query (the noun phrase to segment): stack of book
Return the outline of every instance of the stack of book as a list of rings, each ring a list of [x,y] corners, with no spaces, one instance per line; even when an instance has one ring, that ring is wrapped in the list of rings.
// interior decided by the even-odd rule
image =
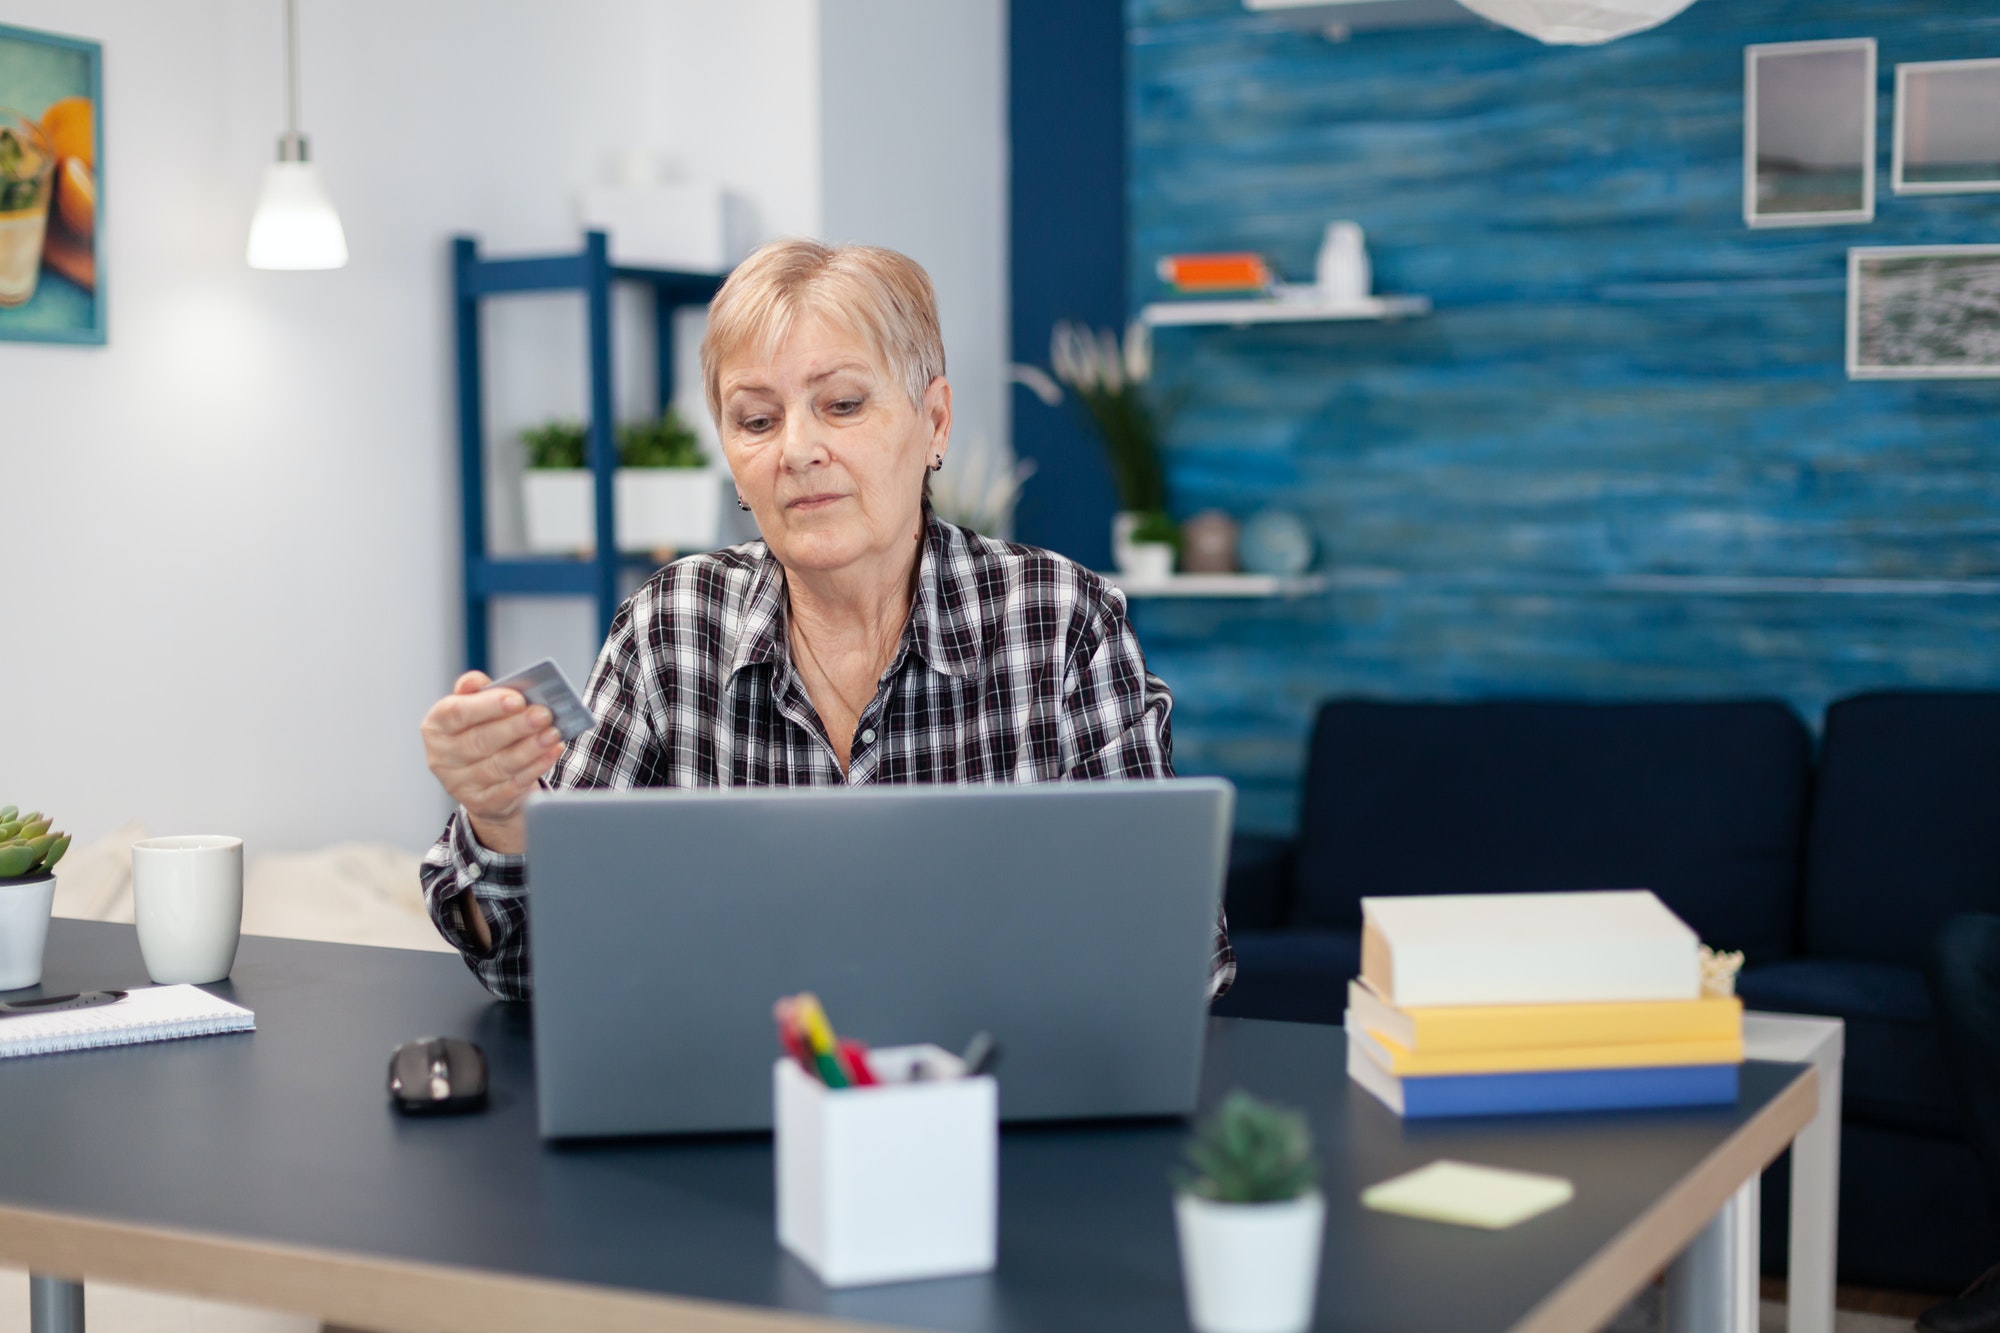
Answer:
[[[1349,985],[1348,1075],[1406,1119],[1735,1103],[1743,1050],[1741,1001],[1732,995],[1704,996],[1700,945],[1694,933],[1648,891],[1456,896],[1364,898],[1362,976]]]

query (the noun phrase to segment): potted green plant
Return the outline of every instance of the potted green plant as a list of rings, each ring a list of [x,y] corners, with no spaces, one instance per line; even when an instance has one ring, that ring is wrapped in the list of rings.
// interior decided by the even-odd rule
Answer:
[[[1177,1179],[1175,1213],[1190,1320],[1197,1333],[1303,1333],[1312,1322],[1320,1263],[1325,1210],[1309,1126],[1302,1112],[1266,1103],[1238,1089],[1200,1123],[1186,1148],[1187,1169]]]
[[[1057,380],[1073,394],[1104,447],[1122,506],[1113,518],[1113,558],[1120,572],[1137,578],[1158,579],[1172,574],[1177,531],[1166,512],[1165,471],[1160,454],[1161,419],[1150,395],[1151,357],[1150,336],[1143,322],[1133,321],[1122,340],[1110,330],[1093,331],[1075,323],[1057,322],[1051,338],[1051,367]]]
[[[718,541],[720,526],[720,469],[710,462],[693,430],[669,407],[658,419],[624,423],[614,432],[619,464],[614,475],[614,505],[618,546],[621,551],[656,552],[706,550]],[[592,477],[586,465],[587,431],[581,422],[556,420],[525,430],[520,438],[525,452],[524,509],[529,549],[545,553],[577,553],[594,547]]]
[[[36,811],[23,815],[15,805],[0,807],[0,992],[37,985],[41,978],[44,946],[52,910],[54,886],[53,868],[72,843],[68,834],[51,830],[51,820]]]

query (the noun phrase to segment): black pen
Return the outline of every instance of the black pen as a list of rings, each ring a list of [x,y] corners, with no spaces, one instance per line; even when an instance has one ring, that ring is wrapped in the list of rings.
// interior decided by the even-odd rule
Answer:
[[[48,1013],[73,1011],[115,1003],[126,998],[127,992],[120,990],[75,993],[9,1002],[0,1002],[0,1018]]]

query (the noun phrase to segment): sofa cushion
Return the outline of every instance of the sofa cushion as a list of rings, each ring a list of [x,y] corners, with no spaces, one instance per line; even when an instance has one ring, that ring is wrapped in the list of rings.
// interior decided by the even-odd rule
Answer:
[[[1420,704],[1336,700],[1321,708],[1311,747],[1302,805],[1294,924],[1324,929],[1357,927],[1362,896],[1431,893],[1651,888],[1709,943],[1765,962],[1792,952],[1799,856],[1807,802],[1811,743],[1803,723],[1784,704],[1770,701],[1630,704],[1511,702]]]
[[[1737,987],[1748,1009],[1831,1016],[1844,1019],[1843,1119],[1936,1136],[1964,1138],[1925,978],[1921,969],[1866,960],[1797,958],[1744,970]]]
[[[1338,1024],[1345,1010],[1347,982],[1360,971],[1360,931],[1316,931],[1298,930],[1272,931],[1243,930],[1230,933],[1238,969],[1236,982],[1215,1004],[1212,1012],[1224,1016]]]
[[[1962,910],[2000,911],[2000,693],[1868,693],[1838,701],[1828,710],[1807,850],[1803,951],[1921,966],[1932,936],[1947,917]]]

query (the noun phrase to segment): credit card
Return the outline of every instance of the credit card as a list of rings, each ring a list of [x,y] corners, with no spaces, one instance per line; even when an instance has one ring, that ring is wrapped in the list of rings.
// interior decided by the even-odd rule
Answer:
[[[520,692],[530,705],[539,705],[548,708],[562,740],[568,742],[592,730],[597,722],[553,658],[543,660],[491,684],[487,688],[509,688]]]

